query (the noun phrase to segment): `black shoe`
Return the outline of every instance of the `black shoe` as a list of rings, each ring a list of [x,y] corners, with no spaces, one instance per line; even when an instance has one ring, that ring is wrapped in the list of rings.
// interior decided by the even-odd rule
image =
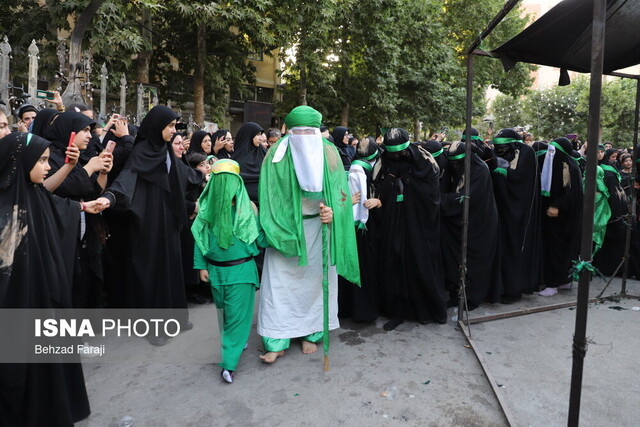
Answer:
[[[194,326],[192,322],[191,321],[187,321],[187,322],[182,324],[180,328],[181,331],[187,331],[193,329]]]
[[[383,329],[386,331],[391,331],[395,329],[398,326],[403,323],[403,320],[401,319],[393,319],[391,320],[390,320],[383,325]]]
[[[153,336],[149,335],[147,338],[150,344],[156,346],[163,346],[167,343],[167,339],[168,340],[166,336]]]

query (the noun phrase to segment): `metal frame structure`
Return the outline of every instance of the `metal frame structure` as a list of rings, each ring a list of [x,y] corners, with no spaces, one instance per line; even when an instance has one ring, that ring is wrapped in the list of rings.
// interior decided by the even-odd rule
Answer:
[[[589,300],[589,292],[591,273],[585,269],[580,272],[577,302],[551,305],[470,319],[466,303],[465,284],[469,221],[469,186],[465,187],[463,217],[462,254],[460,269],[460,286],[458,310],[459,319],[458,324],[474,352],[485,374],[509,424],[513,425],[513,418],[471,336],[471,324],[569,307],[577,305],[575,329],[573,341],[573,361],[568,420],[568,426],[578,426],[579,417],[584,357],[586,353],[586,333],[588,304],[597,300]],[[596,170],[597,164],[597,146],[600,141],[599,127],[600,123],[602,84],[604,57],[606,17],[606,0],[592,0],[594,5],[592,24],[591,66],[589,108],[589,137],[590,143],[587,148],[587,164],[585,172],[585,191],[584,195],[580,259],[589,263],[592,261],[592,244]],[[466,51],[467,80],[466,115],[466,135],[471,135],[472,121],[473,55],[497,57],[477,48],[483,41],[521,0],[507,0],[503,7]],[[624,267],[622,286],[619,296],[626,298],[640,299],[640,296],[627,295],[626,287],[632,223],[635,217],[635,191],[632,191],[632,200],[628,215],[628,224],[624,257],[621,263]],[[607,75],[633,79],[637,81],[632,175],[635,176],[637,165],[638,128],[640,117],[640,75],[611,72]],[[471,154],[471,144],[466,142],[465,171],[465,183],[470,180]]]

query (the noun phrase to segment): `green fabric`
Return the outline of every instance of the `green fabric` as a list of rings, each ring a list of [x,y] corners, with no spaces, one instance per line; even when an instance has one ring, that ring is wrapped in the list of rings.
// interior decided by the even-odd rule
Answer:
[[[410,143],[410,141],[405,142],[405,143],[397,145],[385,145],[385,147],[386,151],[391,152],[396,152],[404,150],[409,147]]]
[[[396,201],[397,203],[405,201],[404,200],[404,195],[402,194],[398,194],[396,198]]]
[[[262,340],[265,351],[270,352],[277,352],[285,350],[289,348],[291,339],[287,338],[281,339],[265,337],[263,335]],[[324,334],[322,331],[320,331],[308,335],[304,337],[300,337],[302,341],[307,341],[313,343],[317,343],[323,338]]]
[[[255,286],[252,284],[237,284],[233,286],[215,287],[211,287],[213,299],[218,313],[218,322],[221,329],[221,361],[220,366],[224,369],[235,371],[244,348],[248,340],[250,334],[253,318],[255,295]]]
[[[493,144],[505,144],[519,142],[519,140],[512,138],[494,138],[493,140]]]
[[[372,165],[364,161],[358,160],[354,160],[352,163],[352,165],[358,165],[365,169],[369,171],[372,171],[373,168]]]
[[[241,177],[233,173],[222,172],[217,174],[211,174],[210,179],[199,199],[199,212],[191,228],[196,243],[205,255],[209,250],[209,233],[213,233],[217,239],[217,243],[221,248],[226,249],[231,245],[235,237],[248,244],[254,243],[259,234],[258,221]]]
[[[573,260],[573,280],[577,282],[579,281],[581,272],[585,270],[589,271],[591,273],[596,276],[601,277],[605,276],[594,266],[590,262],[584,261],[579,261]]]
[[[259,255],[258,247],[255,242],[249,245],[234,237],[232,245],[227,249],[222,249],[217,243],[215,236],[211,233],[208,240],[209,248],[208,252],[203,253],[199,245],[195,243],[194,250],[194,261],[193,268],[197,270],[207,270],[209,274],[209,281],[211,286],[216,287],[225,286],[243,283],[250,283],[259,288],[259,277],[257,267],[255,261],[251,260],[237,265],[221,267],[213,265],[207,262],[207,258],[219,262],[230,261]],[[201,240],[205,240],[204,236]]]
[[[593,255],[602,247],[605,237],[607,224],[611,216],[611,209],[608,200],[610,195],[604,181],[604,170],[598,165],[596,173],[596,188],[594,208],[593,237],[594,246]]]
[[[619,171],[614,167],[610,165],[602,164],[604,165],[599,165],[604,171],[608,171],[614,173],[616,176],[619,183],[621,182],[621,177]]]
[[[379,155],[379,151],[375,150],[377,151],[375,152],[369,156],[364,158],[358,159],[359,160],[369,161],[374,159],[375,158]]]
[[[540,156],[546,154],[548,150],[544,149],[543,150],[539,150],[535,152],[536,156]]]
[[[492,172],[496,173],[501,174],[506,177],[508,173],[507,169],[505,168],[500,167],[496,167]]]
[[[471,135],[470,139],[473,141],[483,141],[483,137],[482,139],[479,135]],[[463,134],[461,139],[462,141],[466,141],[466,135]]]
[[[454,156],[450,156],[449,155],[448,160],[458,160],[464,158],[466,155],[466,153],[462,153]]]
[[[299,257],[298,265],[303,266],[307,265],[306,241],[304,236],[301,201],[302,192],[298,184],[289,148],[280,162],[272,163],[273,157],[279,146],[279,141],[268,152],[264,160],[259,182],[260,208],[260,222],[269,245],[286,257]],[[323,188],[324,204],[333,209],[333,220],[331,224],[330,243],[330,264],[336,266],[337,273],[352,283],[360,284],[360,279],[357,250],[350,194],[342,162],[334,145],[323,139],[324,155],[324,165]]]
[[[432,155],[434,158],[439,156],[440,155],[444,152],[444,149],[440,149],[440,150],[434,153],[432,153]]]
[[[285,124],[288,129],[299,126],[319,128],[321,126],[322,114],[311,107],[302,105],[295,108],[285,117]]]
[[[328,229],[328,224],[322,224],[322,252],[323,274],[322,284],[323,292],[323,345],[324,355],[328,357],[329,351],[329,285],[328,268],[329,270],[328,261],[328,235],[327,237]]]

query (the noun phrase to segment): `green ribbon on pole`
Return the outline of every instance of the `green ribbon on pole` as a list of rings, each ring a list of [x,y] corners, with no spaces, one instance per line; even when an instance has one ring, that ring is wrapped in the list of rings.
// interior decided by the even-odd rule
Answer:
[[[573,265],[573,277],[572,275],[574,281],[579,281],[580,275],[583,270],[586,270],[590,272],[594,275],[600,277],[605,277],[596,267],[591,264],[591,262],[579,260],[572,261]]]
[[[322,248],[323,270],[323,277],[322,281],[323,293],[323,338],[324,360],[324,370],[325,372],[329,370],[329,288],[328,271],[329,267],[328,262],[328,225],[324,223],[322,225]]]

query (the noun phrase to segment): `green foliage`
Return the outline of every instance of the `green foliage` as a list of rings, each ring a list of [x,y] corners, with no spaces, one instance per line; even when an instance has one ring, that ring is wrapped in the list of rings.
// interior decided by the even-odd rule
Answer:
[[[571,133],[577,133],[584,141],[588,132],[589,92],[589,77],[581,76],[572,81],[571,85],[560,87],[556,86],[546,89],[533,91],[528,95],[519,98],[505,95],[498,95],[491,106],[496,128],[527,126],[537,139],[551,139]],[[614,78],[603,85],[601,119],[603,141],[611,141],[617,146],[625,147],[632,146],[634,120],[636,84],[635,80]]]

